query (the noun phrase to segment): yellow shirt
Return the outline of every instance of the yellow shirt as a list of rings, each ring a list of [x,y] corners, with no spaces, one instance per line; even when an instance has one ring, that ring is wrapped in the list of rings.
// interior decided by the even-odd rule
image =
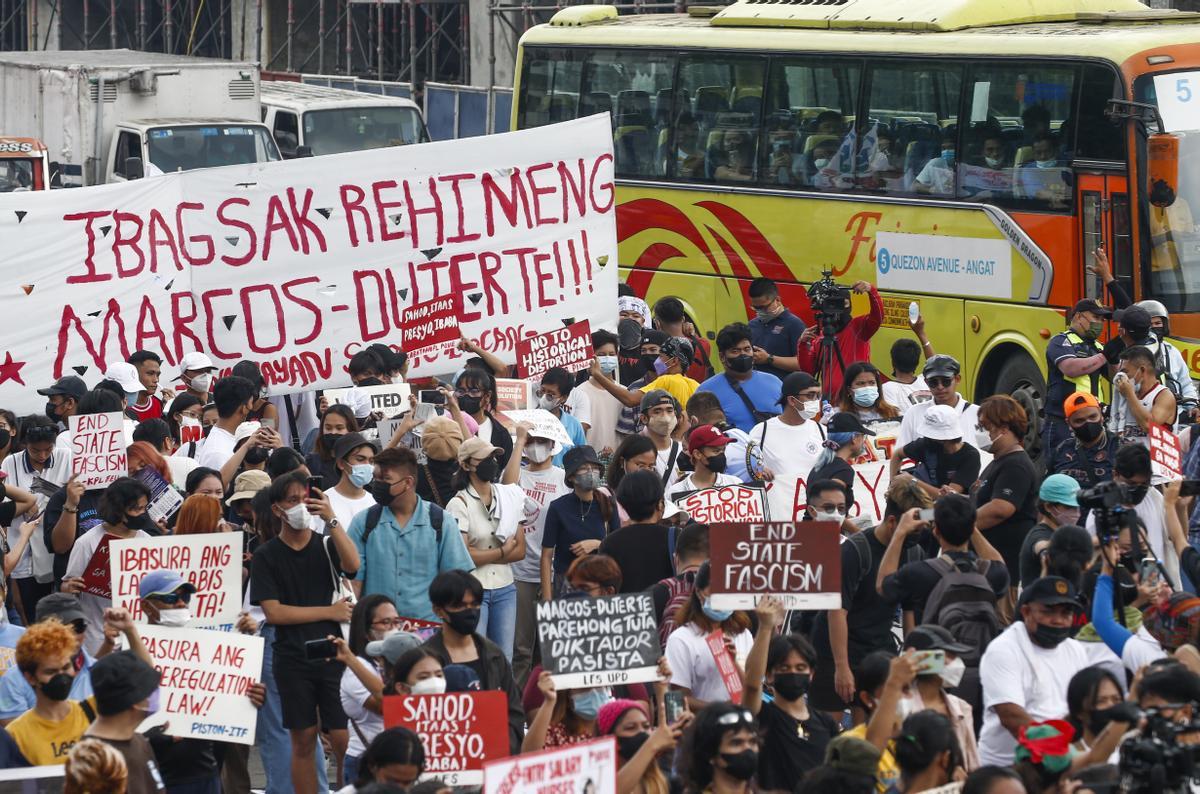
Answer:
[[[662,389],[668,392],[680,403],[681,407],[685,407],[688,400],[698,389],[700,384],[695,380],[679,373],[660,376],[650,383],[639,389],[644,395],[655,389]]]
[[[900,771],[892,752],[892,744],[889,740],[888,747],[882,752],[876,773],[877,783],[876,790],[881,794],[885,794],[889,788],[898,783]],[[852,736],[866,741],[867,724],[863,723],[847,731],[844,735]]]
[[[31,765],[35,766],[64,764],[73,745],[79,740],[90,725],[90,721],[79,702],[71,701],[69,714],[61,721],[46,720],[30,709],[10,723],[6,729]]]

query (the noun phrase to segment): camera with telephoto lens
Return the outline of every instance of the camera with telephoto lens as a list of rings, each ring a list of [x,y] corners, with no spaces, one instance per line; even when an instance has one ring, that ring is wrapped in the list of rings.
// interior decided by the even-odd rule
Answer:
[[[1119,767],[1122,792],[1190,792],[1190,783],[1200,772],[1200,765],[1196,762],[1200,756],[1200,744],[1185,744],[1179,740],[1185,735],[1200,733],[1200,721],[1178,723],[1162,714],[1158,707],[1144,711],[1145,726],[1121,744]]]
[[[810,303],[815,317],[823,333],[831,336],[846,325],[851,293],[850,289],[833,281],[831,270],[824,270],[822,279],[814,283],[809,290]]]
[[[1092,511],[1096,517],[1096,532],[1100,545],[1104,545],[1116,539],[1122,529],[1136,529],[1136,514],[1134,510],[1126,506],[1133,501],[1127,486],[1112,480],[1078,492],[1077,499],[1081,508]]]

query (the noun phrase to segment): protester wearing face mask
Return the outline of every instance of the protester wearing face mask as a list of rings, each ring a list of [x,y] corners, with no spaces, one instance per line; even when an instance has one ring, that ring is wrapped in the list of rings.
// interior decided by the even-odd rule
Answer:
[[[894,738],[904,720],[914,711],[913,688],[916,676],[917,664],[911,651],[898,657],[887,651],[874,651],[866,656],[854,669],[855,692],[854,699],[855,706],[865,712],[867,720],[849,729],[842,735],[865,741],[873,745],[880,754],[874,774],[876,781],[875,791],[885,794],[892,792],[900,777],[900,770],[894,756],[895,745]]]
[[[1064,400],[1063,407],[1071,436],[1060,443],[1056,449],[1048,451],[1047,473],[1068,475],[1076,480],[1082,489],[1089,489],[1112,479],[1113,465],[1120,443],[1118,437],[1106,430],[1101,405],[1093,395],[1075,391]]]
[[[67,427],[70,416],[76,415],[79,402],[89,390],[81,378],[71,375],[60,378],[49,387],[37,390],[38,394],[48,398],[44,413],[55,424],[63,430]],[[69,437],[59,433],[58,447],[68,448]]]
[[[642,388],[626,388],[603,373],[598,361],[593,360],[590,373],[597,383],[628,408],[644,404],[644,396],[658,390],[666,390],[679,404],[684,404],[699,387],[700,383],[685,374],[693,359],[694,349],[692,342],[683,336],[672,336],[663,342],[653,366],[657,376]]]
[[[639,471],[625,475],[615,495],[628,517],[621,527],[604,538],[599,547],[599,553],[613,557],[620,566],[624,580],[621,593],[642,592],[660,580],[673,575],[671,546],[679,530],[664,524],[668,501],[664,496],[660,478],[652,471]],[[672,503],[671,509],[678,512]]]
[[[589,688],[558,691],[551,674],[543,670],[537,678],[537,685],[542,697],[542,704],[530,723],[521,745],[521,753],[538,752],[590,741],[597,736],[597,718],[602,708],[613,700],[608,688]]]
[[[910,471],[918,483],[933,497],[951,492],[966,493],[980,476],[980,454],[977,448],[963,441],[960,424],[953,408],[943,405],[934,405],[924,411],[919,431],[920,438],[903,446],[895,445],[889,464],[892,477],[896,477],[904,460],[914,460],[917,465]]]
[[[525,720],[520,691],[516,687],[509,662],[500,648],[477,632],[484,598],[484,591],[477,578],[462,570],[451,570],[438,575],[429,586],[428,596],[438,620],[442,622],[442,628],[426,641],[425,647],[437,653],[450,663],[468,666],[479,675],[479,689],[506,692],[508,700],[508,717],[511,753],[518,753],[521,743]]]
[[[938,353],[928,358],[922,370],[922,376],[933,400],[916,403],[904,413],[897,439],[897,444],[906,445],[921,437],[919,429],[922,425],[924,413],[936,404],[952,407],[957,415],[961,431],[960,436],[965,443],[977,446],[978,406],[970,402],[957,391],[961,383],[961,365],[954,357]]]
[[[690,492],[706,488],[721,487],[741,483],[738,478],[725,473],[728,463],[725,449],[731,440],[713,425],[701,425],[692,429],[687,436],[687,454],[692,463],[692,471],[669,488],[667,498],[673,500],[678,499]]]
[[[653,390],[645,394],[641,403],[641,414],[646,436],[653,442],[656,452],[655,468],[663,479],[664,486],[668,487],[677,480],[680,472],[679,457],[682,453],[683,446],[677,439],[681,418],[681,403],[664,390]]]
[[[743,323],[735,323],[725,327],[718,333],[716,343],[725,371],[706,380],[699,387],[697,392],[710,391],[717,395],[728,422],[743,431],[749,431],[759,422],[778,414],[778,397],[783,383],[775,375],[755,369],[755,352],[750,328]]]
[[[133,651],[116,651],[98,662],[92,672],[97,718],[86,731],[85,736],[100,740],[116,749],[124,758],[129,773],[126,794],[152,794],[166,791],[164,776],[149,739],[137,730],[140,724],[159,709],[161,673],[157,670],[139,640]]]
[[[282,439],[276,432],[256,421],[248,421],[240,423],[234,433],[235,443],[234,452],[221,468],[222,486],[229,487],[237,475],[244,471],[264,471],[272,450],[282,447]]]
[[[1104,320],[1112,316],[1111,310],[1091,299],[1084,299],[1077,302],[1068,316],[1068,326],[1066,330],[1052,337],[1047,344],[1046,355],[1048,378],[1045,406],[1045,421],[1042,431],[1043,449],[1053,450],[1069,437],[1070,430],[1067,425],[1065,413],[1060,409],[1069,395],[1076,392],[1091,395],[1101,402],[1105,401],[1105,385],[1102,378],[1108,363],[1098,338],[1104,331]]]
[[[760,277],[751,281],[748,290],[749,303],[755,315],[748,323],[752,339],[755,367],[780,379],[797,370],[796,349],[805,330],[805,323],[785,306],[775,282],[768,278]]]
[[[1120,368],[1113,378],[1114,402],[1110,412],[1109,429],[1124,441],[1135,440],[1148,446],[1150,427],[1154,425],[1171,432],[1178,414],[1177,399],[1160,381],[1152,352],[1144,346],[1126,348],[1120,355]]]
[[[955,641],[949,630],[937,625],[924,625],[916,628],[905,637],[903,649],[919,651],[942,651],[944,655],[944,670],[939,673],[923,673],[916,676],[912,693],[914,711],[930,710],[940,714],[949,720],[961,751],[961,767],[969,773],[980,766],[971,704],[948,692],[960,684],[967,669],[962,655],[972,652],[972,648]]]
[[[585,445],[568,449],[564,459],[565,481],[574,491],[551,502],[548,509],[543,537],[540,564],[541,597],[544,601],[562,592],[566,571],[574,559],[596,551],[607,534],[620,528],[619,517],[611,498],[599,489],[601,468],[599,458],[591,447]]]
[[[947,196],[954,195],[955,188],[957,130],[953,125],[943,132],[940,156],[929,159],[914,180],[913,187],[915,192]]]
[[[1156,368],[1165,378],[1166,384],[1176,397],[1181,410],[1187,410],[1194,420],[1199,413],[1200,395],[1190,374],[1190,370],[1179,349],[1168,340],[1170,333],[1170,318],[1165,306],[1158,300],[1143,300],[1133,305],[1146,311],[1150,318],[1151,332],[1159,344],[1155,353]]]
[[[498,406],[498,397],[495,378],[491,371],[476,367],[469,367],[457,378],[455,390],[447,396],[447,406],[456,422],[455,410],[459,410],[472,418],[477,426],[474,435],[503,450],[500,463],[502,470],[512,454],[512,438],[508,431],[495,416]]]
[[[305,456],[305,465],[314,476],[319,476],[323,478],[322,484],[325,490],[331,489],[339,482],[341,475],[335,455],[335,448],[339,439],[346,434],[359,432],[359,425],[352,409],[344,404],[335,404],[328,407],[321,417],[320,433],[315,441],[312,452]]]
[[[216,366],[206,354],[199,352],[187,353],[178,363],[181,371],[180,379],[186,387],[186,393],[190,394],[200,400],[202,404],[209,402],[209,394],[215,381]]]
[[[590,409],[589,425],[586,430],[586,443],[599,451],[605,457],[609,456],[619,443],[617,432],[623,405],[594,378],[590,377],[576,387],[571,394],[577,393],[586,400]],[[602,373],[611,379],[617,379],[619,367],[619,341],[617,336],[609,331],[600,330],[592,333],[593,348]]]
[[[895,740],[894,751],[897,763],[900,768],[900,780],[895,789],[900,794],[916,794],[937,789],[955,780],[963,765],[963,752],[956,737],[951,721],[945,715],[929,710],[917,712],[905,719]]]
[[[1079,525],[1081,520],[1078,499],[1079,483],[1065,474],[1052,474],[1042,481],[1038,495],[1038,508],[1039,522],[1030,530],[1022,544],[1019,559],[1021,587],[1028,587],[1033,581],[1043,575],[1039,547],[1047,544],[1057,528],[1066,525]]]
[[[853,487],[856,477],[851,463],[864,453],[867,444],[866,435],[875,436],[875,432],[866,428],[856,415],[849,413],[838,413],[829,421],[827,437],[823,444],[823,448],[812,468],[805,478],[808,483],[831,479],[841,481],[846,487],[848,505],[854,503],[854,492]]]
[[[717,609],[711,602],[710,582],[711,568],[706,562],[697,573],[692,594],[676,614],[677,629],[669,636],[665,652],[672,671],[671,682],[672,689],[683,691],[690,709],[695,712],[712,702],[727,701],[730,695],[706,638],[718,629],[722,631],[725,650],[744,682],[743,663],[753,645],[753,636],[749,630],[750,616],[745,611]]]
[[[630,389],[646,389],[648,384],[657,378],[654,365],[659,356],[660,347],[670,338],[666,333],[654,328],[646,328],[641,331],[640,342],[631,348],[636,354],[637,358],[623,359],[618,373],[621,377],[620,382]],[[622,438],[639,431],[644,423],[640,413],[640,406],[623,406],[617,426],[617,435]]]
[[[1073,584],[1063,578],[1050,576],[1038,579],[1022,592],[1018,607],[1018,619],[989,644],[983,655],[980,669],[985,709],[982,731],[979,738],[980,762],[986,765],[1011,765],[1018,734],[1022,728],[1034,721],[1057,718],[1067,713],[1067,687],[1073,675],[1091,664],[1084,646],[1070,637],[1075,617],[1081,607]]]
[[[536,407],[549,412],[561,422],[573,446],[582,446],[588,444],[584,429],[579,420],[565,409],[566,403],[573,391],[574,380],[570,373],[560,367],[554,367],[545,372],[535,393]],[[564,453],[565,449],[556,456],[555,465],[561,465],[561,457]]]
[[[1100,666],[1092,666],[1079,671],[1070,680],[1067,691],[1068,712],[1067,720],[1075,730],[1075,739],[1072,744],[1078,752],[1086,752],[1098,743],[1101,735],[1116,716],[1121,716],[1129,707],[1123,705],[1122,684],[1112,672]]]
[[[199,451],[197,461],[199,466],[211,468],[220,471],[234,454],[237,439],[235,434],[238,428],[246,419],[250,412],[253,401],[256,397],[256,392],[251,382],[239,377],[231,376],[223,379],[214,389],[213,396],[216,403],[219,417],[216,424],[209,433]]]
[[[324,490],[335,517],[343,527],[348,527],[358,513],[376,504],[367,489],[374,477],[374,459],[379,450],[377,445],[358,433],[348,433],[338,439],[334,447],[334,458],[341,476],[334,488]]]
[[[712,794],[750,794],[755,790],[753,782],[759,768],[759,733],[753,714],[740,705],[723,702],[712,704],[698,713],[685,739],[680,757],[686,760],[686,783],[689,791],[708,792]]]
[[[837,410],[856,415],[864,425],[869,426],[883,422],[898,422],[900,418],[900,410],[883,398],[880,386],[881,379],[878,370],[868,362],[855,362],[846,368],[844,379],[835,400]]]
[[[828,742],[841,731],[839,725],[822,711],[811,709],[806,699],[817,655],[808,640],[797,634],[775,635],[775,630],[783,624],[785,612],[781,601],[768,597],[760,600],[756,608],[758,628],[745,665],[745,688],[741,705],[757,716],[762,740],[758,773],[758,785],[765,790],[790,790],[803,775],[823,762]],[[764,702],[764,687],[774,696],[772,700]]]
[[[775,479],[791,480],[807,476],[820,456],[826,436],[825,428],[817,419],[821,413],[820,389],[815,379],[805,371],[789,374],[783,381],[779,402],[783,409],[781,414],[757,425],[749,432],[750,442],[761,456],[763,465],[772,472]]]
[[[645,703],[626,699],[612,700],[600,708],[597,719],[597,731],[600,736],[612,735],[616,738],[618,758],[618,790],[630,794],[668,794],[670,785],[658,762],[660,757],[669,757],[681,739],[684,728],[690,723],[693,715],[688,711],[673,724],[666,723],[665,705],[660,694],[658,698],[657,728],[651,723]]]

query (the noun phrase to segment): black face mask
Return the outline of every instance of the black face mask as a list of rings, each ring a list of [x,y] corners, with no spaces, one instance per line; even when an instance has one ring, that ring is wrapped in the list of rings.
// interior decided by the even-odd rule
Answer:
[[[1032,634],[1031,639],[1035,644],[1041,647],[1051,649],[1055,648],[1070,637],[1071,631],[1071,626],[1061,627],[1056,627],[1038,624],[1034,633]]]
[[[337,442],[342,436],[342,434],[324,433],[320,437],[320,442],[324,450],[332,457],[333,450]]]
[[[1089,421],[1078,427],[1073,427],[1072,431],[1077,438],[1083,443],[1088,444],[1097,440],[1103,432],[1103,423],[1099,421]]]
[[[0,429],[0,448],[8,446],[11,440],[11,434],[9,430],[5,429]]]
[[[481,610],[477,607],[471,607],[455,612],[446,611],[447,617],[445,623],[451,628],[461,635],[468,636],[473,634],[478,626],[481,615]]]
[[[46,416],[53,422],[58,422],[60,419],[55,404],[48,402],[46,405],[45,412]]]
[[[619,755],[628,762],[641,748],[649,738],[649,732],[642,732],[631,736],[621,737],[617,737],[617,747]]]
[[[458,399],[460,410],[473,416],[479,413],[481,406],[481,398],[463,396]]]
[[[359,387],[367,387],[384,385],[381,379],[374,377],[361,380],[355,385]]]
[[[705,464],[711,472],[719,474],[725,472],[727,467],[727,459],[725,453],[723,453],[707,458]]]
[[[475,473],[478,478],[486,482],[492,483],[498,481],[499,471],[499,462],[495,457],[491,457],[479,462],[476,467]]]
[[[639,366],[644,370],[653,370],[655,361],[660,357],[656,354],[644,354],[639,359]]]
[[[1112,720],[1117,707],[1111,707],[1106,709],[1095,711],[1090,715],[1088,722],[1088,729],[1095,735],[1099,735],[1107,726]]]
[[[391,492],[392,483],[388,483],[379,481],[372,481],[367,489],[370,494],[376,503],[382,506],[390,506],[396,497]]]
[[[740,355],[726,358],[726,366],[730,371],[738,373],[745,373],[752,370],[754,362],[753,356],[749,355]]]
[[[810,675],[798,673],[775,674],[773,686],[774,691],[783,699],[789,701],[795,701],[807,694],[810,686]]]
[[[73,684],[74,678],[66,673],[59,673],[52,677],[49,681],[40,684],[40,688],[43,694],[49,699],[56,702],[61,702],[66,700],[69,696]]]
[[[1130,500],[1130,504],[1135,506],[1141,503],[1149,491],[1149,484],[1144,485],[1130,485],[1126,486],[1128,496]]]
[[[243,461],[250,465],[257,465],[264,464],[267,460],[270,454],[268,448],[257,446],[253,446],[247,453]]]
[[[758,751],[748,749],[736,754],[726,753],[721,753],[720,757],[725,763],[724,771],[736,780],[748,781],[758,772]]]

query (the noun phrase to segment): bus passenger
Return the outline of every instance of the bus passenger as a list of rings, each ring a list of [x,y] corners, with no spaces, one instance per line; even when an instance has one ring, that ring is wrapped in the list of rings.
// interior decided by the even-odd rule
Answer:
[[[680,113],[676,120],[675,133],[675,143],[676,151],[674,157],[675,166],[674,175],[681,178],[704,179],[705,157],[704,148],[700,141],[699,126],[693,115],[686,111]],[[664,157],[664,172],[666,169],[666,162],[670,157]]]
[[[918,193],[931,193],[937,195],[953,195],[955,182],[956,132],[953,128],[944,131],[941,147],[941,155],[928,161],[915,179],[914,188]]]
[[[980,153],[963,166],[962,181],[963,191],[967,197],[983,200],[1011,195],[1013,178],[1011,170],[1012,166],[1005,141],[999,131],[990,131],[984,136]]]
[[[1045,133],[1035,140],[1032,147],[1033,160],[1022,164],[1017,171],[1016,183],[1014,191],[1018,198],[1034,199],[1047,204],[1053,208],[1066,208],[1070,198],[1071,180],[1064,161],[1059,156],[1058,141],[1052,133]]]
[[[745,130],[734,129],[726,131],[723,137],[721,149],[718,154],[720,159],[714,171],[714,175],[718,180],[749,181],[753,179],[754,156],[754,143]]]

